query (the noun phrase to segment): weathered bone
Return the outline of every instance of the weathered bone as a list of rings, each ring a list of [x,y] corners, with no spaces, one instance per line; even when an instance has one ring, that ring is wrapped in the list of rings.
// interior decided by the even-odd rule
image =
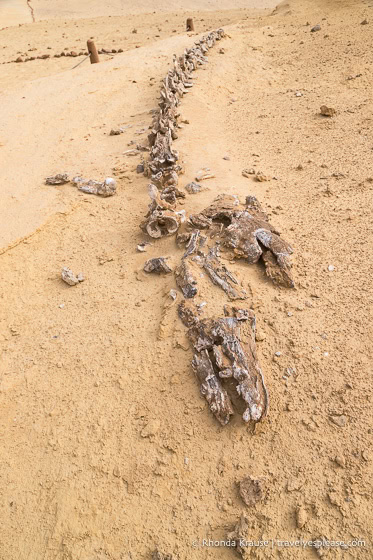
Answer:
[[[176,268],[175,273],[176,282],[178,286],[182,292],[185,298],[189,299],[194,297],[197,293],[197,282],[191,271],[188,261],[183,260],[180,266]]]
[[[237,280],[227,268],[223,265],[219,259],[219,254],[218,247],[214,246],[209,252],[204,261],[203,266],[212,282],[223,289],[231,300],[246,299],[247,295],[245,291],[242,289]]]
[[[189,328],[188,336],[194,347],[195,352],[192,364],[193,368],[202,384],[201,392],[209,403],[211,411],[224,426],[233,412],[232,405],[218,379],[232,378],[237,381],[236,390],[247,406],[243,416],[245,422],[253,421],[258,423],[265,415],[268,408],[268,397],[263,377],[256,354],[255,335],[255,314],[250,310],[226,307],[226,317],[215,319],[199,319],[197,310],[185,302],[179,305],[179,316]]]
[[[276,283],[289,287],[293,287],[294,283],[291,277],[291,265],[290,256],[293,251],[290,245],[281,238],[278,231],[268,222],[268,218],[255,197],[247,197],[245,205],[241,204],[237,196],[224,194],[217,197],[213,203],[199,214],[190,216],[188,221],[189,227],[200,229],[209,229],[212,233],[210,237],[216,237],[221,241],[222,245],[232,250],[235,258],[244,258],[250,264],[257,263],[261,257],[265,263],[267,275]],[[221,228],[220,234],[215,228],[213,232],[213,224],[220,224]]]

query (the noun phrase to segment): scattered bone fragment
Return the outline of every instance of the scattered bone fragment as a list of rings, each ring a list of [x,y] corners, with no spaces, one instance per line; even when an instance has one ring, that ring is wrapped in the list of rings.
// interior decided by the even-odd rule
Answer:
[[[202,186],[195,182],[189,182],[185,187],[188,193],[193,194],[199,193],[203,188]]]
[[[210,168],[206,167],[204,168],[203,168],[196,174],[195,179],[197,182],[208,179],[215,178],[215,175],[212,173],[211,172]]]
[[[246,551],[244,545],[248,538],[248,531],[249,527],[248,522],[248,518],[243,514],[241,514],[240,518],[234,528],[234,530],[227,535],[228,540],[235,542],[235,547],[238,553],[243,557],[244,557]]]
[[[92,194],[104,197],[109,197],[114,195],[116,191],[116,183],[115,179],[111,178],[106,178],[103,182],[92,180],[88,180],[81,177],[76,177],[71,180],[78,188],[78,190],[88,194]]]
[[[140,252],[145,252],[147,251],[147,247],[149,244],[145,242],[138,244],[137,247],[137,251]]]
[[[198,310],[186,302],[182,302],[179,307],[179,315],[185,325],[189,326],[188,335],[195,349],[192,366],[201,384],[201,392],[209,403],[210,409],[222,425],[227,424],[233,412],[232,404],[226,392],[221,384],[221,379],[232,378],[237,382],[236,391],[246,404],[246,409],[243,415],[244,422],[254,421],[258,422],[265,416],[268,406],[268,397],[263,377],[256,354],[255,335],[255,316],[251,310],[225,307],[226,316],[218,319],[199,319]]]
[[[149,273],[168,274],[172,272],[172,269],[168,266],[166,260],[167,262],[168,257],[157,257],[159,258],[154,258],[147,260],[144,266],[144,271],[148,273]]]
[[[259,479],[255,479],[249,476],[240,481],[239,486],[239,492],[242,499],[247,506],[251,507],[263,499],[263,481]]]
[[[336,115],[336,111],[334,108],[326,106],[327,105],[322,105],[320,108],[320,114],[323,116],[328,117],[332,117]]]
[[[54,176],[47,177],[45,181],[47,185],[59,185],[68,183],[70,180],[68,174],[58,174]]]
[[[62,268],[61,276],[63,281],[69,285],[72,286],[79,284],[79,283],[84,281],[84,277],[81,273],[76,276],[72,271],[72,270],[67,267]]]
[[[203,266],[212,282],[222,288],[224,292],[226,292],[230,300],[246,299],[248,294],[242,289],[237,280],[227,268],[223,265],[219,259],[219,249],[215,246],[210,250],[205,259]]]
[[[197,293],[197,282],[191,270],[190,264],[187,260],[183,260],[180,266],[176,268],[175,273],[176,283],[182,292],[184,297],[188,299],[193,298]]]

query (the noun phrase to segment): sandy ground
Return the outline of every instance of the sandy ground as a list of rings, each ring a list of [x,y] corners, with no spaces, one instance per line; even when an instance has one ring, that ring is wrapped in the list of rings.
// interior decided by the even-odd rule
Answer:
[[[366,547],[325,551],[324,558],[372,559],[372,492],[373,478],[371,386],[372,294],[370,271],[372,248],[372,56],[372,11],[368,3],[347,0],[320,2],[302,0],[282,4],[274,13],[233,10],[222,13],[203,3],[195,17],[200,31],[223,24],[230,36],[224,40],[224,55],[212,50],[208,65],[198,71],[193,90],[182,101],[181,112],[187,121],[176,144],[187,167],[180,186],[187,184],[202,166],[209,166],[216,175],[203,193],[185,199],[187,214],[202,208],[219,192],[258,196],[285,238],[294,246],[295,291],[276,288],[264,278],[262,269],[237,263],[230,266],[249,291],[264,340],[257,345],[271,400],[269,417],[253,431],[238,416],[222,429],[208,411],[190,367],[192,353],[174,307],[165,314],[166,293],[175,286],[173,278],[146,276],[142,271],[145,258],[168,254],[175,265],[181,254],[173,238],[155,242],[144,256],[135,249],[145,238],[138,227],[148,207],[147,180],[134,172],[139,159],[122,156],[131,140],[144,142],[161,81],[173,56],[195,39],[184,33],[184,18],[174,14],[107,18],[53,21],[31,23],[1,31],[0,62],[7,62],[35,47],[40,54],[84,47],[83,37],[91,36],[108,48],[113,37],[125,51],[94,66],[85,64],[70,70],[81,58],[51,59],[1,65],[0,108],[1,206],[0,306],[1,560],[106,560],[149,559],[156,546],[180,559],[235,558],[233,549],[201,547],[202,539],[224,539],[244,510],[250,519],[248,539],[308,540],[322,537],[332,540],[364,539]],[[71,186],[46,187],[44,176],[64,171],[97,178],[113,175],[118,179],[118,195],[106,200],[80,193]],[[248,475],[266,479],[265,498],[249,511],[238,496],[237,483]],[[246,558],[318,558],[314,549],[275,548],[251,548]],[[64,285],[58,276],[63,265],[85,274],[86,281],[75,288]],[[253,167],[276,179],[261,184],[240,175],[244,167]],[[318,110],[325,103],[338,111],[333,119],[321,118]],[[212,288],[208,305],[218,310],[222,300],[219,290]],[[123,135],[108,137],[110,128],[131,124]],[[305,526],[297,527],[296,510],[305,510]],[[336,426],[331,417],[345,415],[345,426]],[[150,424],[158,426],[150,437],[142,430]],[[311,26],[320,23],[321,31],[311,34]],[[283,378],[288,367],[294,375]]]

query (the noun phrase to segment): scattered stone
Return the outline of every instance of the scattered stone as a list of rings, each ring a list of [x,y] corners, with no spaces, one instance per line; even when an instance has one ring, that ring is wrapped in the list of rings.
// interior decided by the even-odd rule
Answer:
[[[132,31],[133,34],[137,34],[137,30],[135,27]]]
[[[186,189],[188,193],[193,194],[199,193],[202,189],[203,187],[197,183],[195,182],[191,182],[186,185],[185,188]]]
[[[144,163],[141,163],[137,165],[136,171],[139,175],[140,174],[144,173],[145,168]]]
[[[297,509],[296,514],[296,524],[298,528],[303,528],[307,522],[308,518],[308,515],[306,509],[302,506],[301,506]]]
[[[331,118],[331,117],[335,116],[336,112],[337,111],[333,108],[325,106],[327,105],[322,105],[320,108],[320,114],[323,116]]]
[[[160,420],[156,419],[149,421],[147,425],[142,429],[141,433],[141,437],[146,438],[151,437],[156,435],[160,428]]]
[[[255,175],[255,169],[251,168],[252,169],[245,169],[247,168],[243,169],[242,174],[243,176],[248,178],[252,175]]]
[[[300,92],[298,90],[295,94],[296,97],[301,97],[304,95]]]
[[[70,180],[68,174],[56,174],[58,175],[47,177],[44,182],[48,185],[56,185],[65,184],[69,182]]]
[[[250,476],[248,476],[239,483],[239,492],[242,499],[247,506],[251,507],[263,499],[263,481],[255,479]]]
[[[79,275],[75,276],[75,274],[68,267],[64,267],[62,270],[61,276],[63,281],[69,285],[72,286],[79,284],[79,283],[84,281],[84,276],[80,273]]]
[[[261,342],[265,340],[266,338],[266,333],[264,331],[258,330],[257,329],[255,337],[256,341]]]
[[[368,20],[366,19],[364,19],[361,23],[361,25],[367,25],[368,24]]]
[[[328,271],[331,272],[333,272],[335,270],[335,266],[333,265],[329,265],[328,267]]]
[[[24,61],[22,57],[18,57],[15,61],[16,63],[20,63],[24,62]]]
[[[341,456],[342,455],[337,455],[334,460],[336,464],[340,466],[341,468],[345,468],[346,466],[346,461],[345,457]]]
[[[316,25],[315,26],[311,28],[311,32],[316,32],[321,30],[321,26],[318,24]]]
[[[344,415],[332,415],[331,414],[330,419],[333,423],[339,427],[344,427],[347,423],[347,417]]]
[[[245,551],[246,546],[239,544],[247,541],[247,535],[249,527],[248,523],[248,519],[243,513],[235,526],[234,530],[227,535],[228,540],[235,542],[237,552],[243,557],[245,557],[246,549]]]
[[[154,258],[150,259],[145,263],[144,267],[144,271],[148,273],[152,273],[154,272],[159,274],[163,273],[167,274],[172,272],[172,269],[167,265],[166,261],[169,257],[157,257],[159,258]]]
[[[263,174],[264,173],[258,171],[255,177],[255,180],[259,182],[264,182],[269,181],[269,178]]]
[[[275,357],[281,357],[282,353],[280,351],[276,351],[278,352],[275,352]]]

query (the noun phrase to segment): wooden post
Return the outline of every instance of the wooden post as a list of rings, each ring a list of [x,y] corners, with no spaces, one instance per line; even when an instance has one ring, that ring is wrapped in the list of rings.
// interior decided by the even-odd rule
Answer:
[[[89,39],[87,42],[87,45],[88,51],[90,54],[90,58],[91,64],[98,63],[99,63],[99,58],[98,54],[97,49],[93,40]]]
[[[194,31],[194,23],[192,18],[188,18],[186,24],[186,28],[187,32],[190,31]]]

